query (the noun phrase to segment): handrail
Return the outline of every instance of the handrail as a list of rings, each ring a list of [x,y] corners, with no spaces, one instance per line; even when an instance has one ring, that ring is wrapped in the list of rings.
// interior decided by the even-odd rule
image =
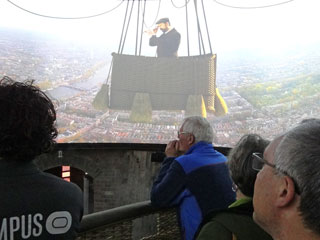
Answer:
[[[102,211],[86,215],[82,218],[80,229],[80,233],[81,233],[93,230],[97,228],[102,227],[107,225],[111,225],[124,220],[132,219],[137,217],[154,213],[161,210],[152,206],[150,201],[144,201],[140,202],[126,205],[107,210]]]
[[[105,143],[99,142],[101,143],[58,143],[54,145],[54,151],[65,150],[89,150],[96,151],[97,149],[108,150],[128,150],[147,151],[151,151],[164,152],[166,147],[166,144],[144,143]],[[214,146],[215,149],[225,155],[229,152],[230,148],[231,147],[228,147]]]

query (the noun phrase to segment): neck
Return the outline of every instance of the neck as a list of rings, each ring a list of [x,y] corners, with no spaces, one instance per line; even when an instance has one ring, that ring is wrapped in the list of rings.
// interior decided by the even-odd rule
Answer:
[[[169,32],[172,28],[169,26],[165,29],[164,28],[164,33],[165,33]]]
[[[242,191],[238,189],[236,193],[236,198],[237,200],[245,198],[247,198],[249,197],[245,195],[241,192]]]
[[[320,236],[308,228],[307,229],[303,223],[303,220],[300,213],[297,209],[297,205],[296,204],[292,206],[291,210],[283,212],[283,213],[279,215],[279,220],[274,228],[275,231],[271,234],[275,240],[302,240],[300,239],[307,240],[320,240]]]
[[[302,226],[295,228],[294,225],[289,228],[291,229],[284,229],[276,235],[272,235],[274,240],[302,240],[300,239],[307,240],[320,240],[320,236],[312,232],[311,230],[307,229],[303,226]],[[286,222],[289,223],[293,223],[290,221]]]

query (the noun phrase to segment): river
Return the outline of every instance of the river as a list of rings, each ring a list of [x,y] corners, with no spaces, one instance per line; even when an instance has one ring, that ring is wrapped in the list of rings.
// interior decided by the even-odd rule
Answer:
[[[77,94],[82,91],[89,91],[99,86],[106,81],[108,74],[110,65],[106,65],[108,66],[104,66],[96,71],[94,75],[84,81],[75,83],[67,86],[60,86],[50,90],[46,91],[51,97],[58,100],[71,98]]]

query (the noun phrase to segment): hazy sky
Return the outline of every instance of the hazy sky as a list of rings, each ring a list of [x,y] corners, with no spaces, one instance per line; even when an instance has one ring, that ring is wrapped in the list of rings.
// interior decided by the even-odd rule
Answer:
[[[256,7],[286,2],[286,0],[217,0],[221,3],[243,8],[236,8],[226,7],[212,0],[204,0],[212,44],[214,52],[223,52],[241,49],[263,50],[269,53],[281,51],[290,48],[303,47],[310,43],[320,42],[320,33],[318,24],[320,23],[320,0],[295,0],[275,7],[246,9],[248,7]],[[118,46],[127,2],[123,2],[117,9],[107,14],[93,18],[77,20],[64,20],[40,17],[20,10],[5,0],[0,0],[0,27],[6,27],[33,30],[56,35],[65,38],[97,45],[112,46]],[[16,4],[26,9],[40,14],[61,17],[73,17],[93,15],[109,10],[120,4],[121,0],[11,0]],[[161,0],[159,17],[169,17],[171,22],[182,35],[182,41],[179,51],[179,55],[186,55],[186,31],[185,8],[176,8],[172,5],[172,1],[177,6],[183,6],[186,0]],[[196,38],[197,34],[195,23],[194,7],[193,0],[188,3],[190,27],[191,54],[198,54],[198,43]],[[128,34],[124,53],[131,50],[135,43],[135,39],[137,6],[134,6],[132,20]],[[147,25],[152,25],[156,16],[159,0],[147,0],[145,20]],[[142,53],[146,55],[154,55],[155,49],[148,46],[148,36],[144,35]],[[197,8],[201,9],[201,0]]]

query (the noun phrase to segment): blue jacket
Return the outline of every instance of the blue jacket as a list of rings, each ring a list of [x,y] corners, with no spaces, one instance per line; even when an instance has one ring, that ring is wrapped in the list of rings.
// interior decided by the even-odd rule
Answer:
[[[214,150],[213,145],[205,142],[199,142],[194,145],[182,156],[175,158],[165,158],[158,176],[152,187],[151,194],[151,201],[154,206],[163,207],[179,206],[180,221],[182,232],[184,236],[183,238],[188,240],[193,239],[195,233],[202,219],[209,211],[225,209],[235,200],[235,193],[232,189],[232,183],[226,163],[226,157],[220,153]]]

